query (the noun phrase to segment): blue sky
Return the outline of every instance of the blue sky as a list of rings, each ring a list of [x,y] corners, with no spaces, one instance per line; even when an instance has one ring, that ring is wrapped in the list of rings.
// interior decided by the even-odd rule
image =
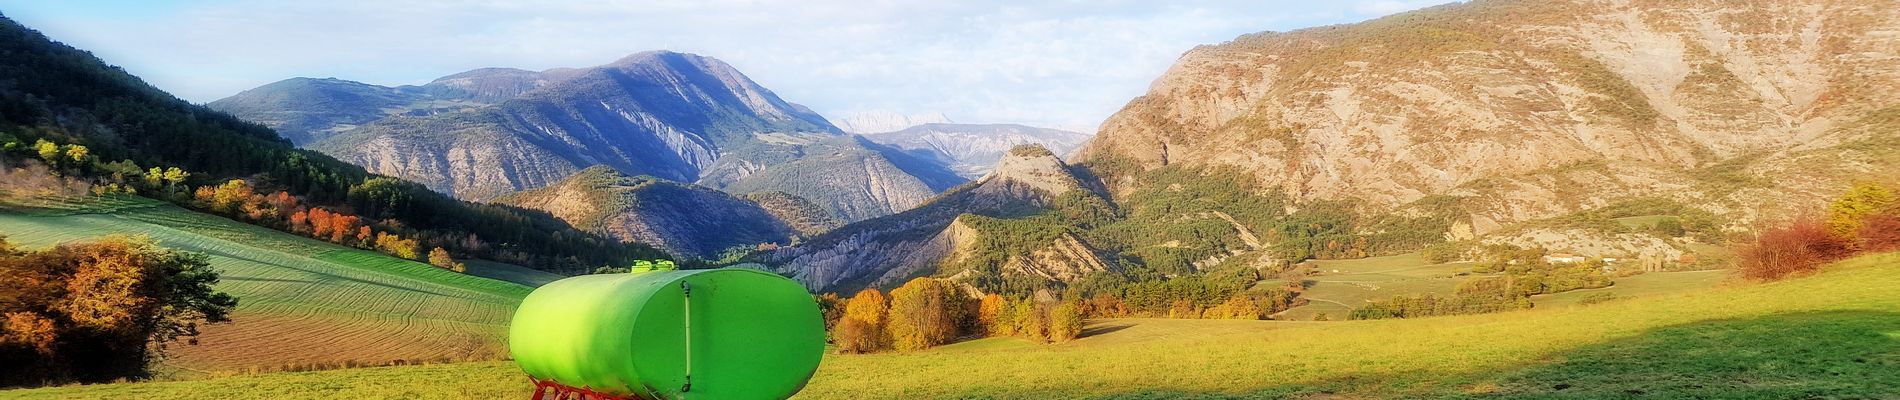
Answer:
[[[384,85],[419,84],[440,76],[480,67],[500,66],[533,69],[600,65],[637,51],[663,49],[702,54],[725,60],[787,100],[804,104],[834,119],[864,112],[942,113],[959,122],[1028,124],[1092,132],[1098,123],[1148,87],[1183,52],[1196,45],[1220,43],[1246,33],[1352,22],[1447,2],[1443,0],[1063,1],[926,1],[880,0],[831,1],[693,0],[682,1],[322,0],[293,1],[180,0],[170,1],[0,0],[0,13],[121,66],[161,88],[195,102],[206,102],[288,77],[334,77]]]

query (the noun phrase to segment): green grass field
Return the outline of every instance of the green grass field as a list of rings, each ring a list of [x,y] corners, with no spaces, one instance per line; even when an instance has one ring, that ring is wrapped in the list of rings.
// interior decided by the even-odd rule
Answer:
[[[163,246],[208,254],[223,278],[217,288],[240,297],[240,306],[232,313],[232,323],[205,326],[198,346],[178,345],[161,371],[182,378],[258,369],[269,370],[289,366],[356,362],[378,364],[399,360],[492,359],[503,356],[501,343],[514,307],[531,289],[526,285],[543,283],[553,275],[501,263],[470,263],[471,274],[515,280],[508,282],[454,273],[424,264],[291,235],[140,198],[122,197],[75,201],[38,201],[29,209],[0,209],[0,233],[22,247],[38,248],[114,234],[150,236]]]
[[[1900,254],[1885,254],[1838,263],[1816,276],[1762,284],[1739,284],[1597,304],[1476,315],[1400,320],[1313,322],[1124,319],[1092,321],[1083,338],[1063,344],[1035,344],[1008,338],[983,339],[914,353],[828,356],[800,398],[1130,398],[1621,398],[1639,395],[1668,398],[1885,398],[1900,389],[1900,277]],[[0,397],[27,399],[116,398],[239,399],[422,398],[524,398],[530,386],[507,361],[272,374],[193,381],[77,386],[0,392]]]
[[[1472,264],[1467,262],[1432,264],[1419,253],[1410,253],[1401,255],[1344,260],[1319,260],[1313,261],[1319,273],[1309,278],[1313,283],[1302,295],[1309,303],[1275,315],[1278,319],[1300,321],[1313,319],[1322,313],[1332,320],[1344,319],[1353,308],[1364,306],[1370,301],[1387,299],[1397,296],[1430,293],[1450,295],[1458,285],[1471,277],[1459,275],[1470,271]]]

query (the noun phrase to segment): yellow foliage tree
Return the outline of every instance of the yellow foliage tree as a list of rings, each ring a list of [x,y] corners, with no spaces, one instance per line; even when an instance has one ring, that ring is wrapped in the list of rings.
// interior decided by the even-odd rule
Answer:
[[[889,306],[889,302],[883,293],[873,287],[856,293],[846,304],[844,316],[838,324],[833,338],[841,351],[859,353],[875,351],[884,347],[885,341],[884,326]]]
[[[1855,186],[1829,205],[1829,213],[1828,226],[1831,233],[1844,240],[1852,241],[1858,237],[1857,233],[1864,219],[1869,215],[1886,210],[1894,206],[1895,196],[1890,190],[1880,185],[1863,182]]]
[[[1076,339],[1080,334],[1084,325],[1084,320],[1080,305],[1075,302],[1065,301],[1051,309],[1049,313],[1049,327],[1047,334],[1049,341],[1061,342]]]
[[[928,278],[917,278],[891,292],[889,319],[886,327],[897,350],[919,350],[946,343],[956,337],[964,317],[965,297],[954,284],[942,279]]]
[[[979,324],[987,334],[997,336],[1005,336],[1013,334],[1013,328],[1008,326],[1002,318],[1008,302],[998,294],[992,293],[983,297],[979,303],[977,319]]]

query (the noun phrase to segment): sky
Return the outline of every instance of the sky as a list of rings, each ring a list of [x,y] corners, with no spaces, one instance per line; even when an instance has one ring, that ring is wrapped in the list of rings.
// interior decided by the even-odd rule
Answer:
[[[794,1],[732,0],[637,1],[579,0],[504,1],[500,0],[0,0],[0,13],[63,42],[84,49],[184,99],[204,103],[289,77],[332,77],[382,85],[423,84],[438,77],[481,67],[512,67],[532,70],[600,65],[639,51],[664,49],[723,59],[788,101],[803,104],[834,120],[862,113],[941,114],[962,123],[1018,123],[1092,133],[1099,123],[1140,94],[1184,52],[1197,45],[1222,43],[1243,34],[1355,22],[1447,2],[1443,0],[1206,0],[910,1],[906,0]]]

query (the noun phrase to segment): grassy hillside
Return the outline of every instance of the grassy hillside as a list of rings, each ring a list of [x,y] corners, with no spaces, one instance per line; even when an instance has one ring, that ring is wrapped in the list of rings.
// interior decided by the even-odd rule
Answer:
[[[1322,314],[1333,320],[1344,319],[1353,308],[1362,307],[1374,301],[1385,301],[1397,296],[1414,296],[1424,294],[1452,296],[1460,284],[1475,278],[1496,277],[1504,274],[1472,274],[1473,262],[1431,263],[1419,252],[1390,256],[1343,260],[1312,260],[1317,273],[1307,278],[1310,285],[1302,295],[1309,303],[1275,315],[1276,319],[1298,321],[1312,320]],[[1539,308],[1567,307],[1583,303],[1622,298],[1643,297],[1691,291],[1716,286],[1729,276],[1727,269],[1677,272],[1651,272],[1630,276],[1614,278],[1614,285],[1606,288],[1573,290],[1559,293],[1532,296],[1532,302]]]
[[[197,346],[175,346],[168,370],[185,377],[253,369],[272,370],[289,366],[354,362],[380,364],[398,360],[481,359],[501,356],[501,342],[514,306],[531,290],[527,285],[546,281],[554,275],[500,263],[471,263],[469,274],[517,280],[509,282],[458,274],[415,262],[325,243],[186,210],[136,196],[78,202],[41,202],[28,212],[0,208],[0,232],[22,247],[37,248],[113,234],[148,235],[164,246],[208,254],[223,278],[217,288],[241,298],[230,323],[206,326]]]
[[[1293,396],[1485,398],[1522,397],[1585,398],[1624,397],[1636,394],[1688,398],[1869,398],[1900,392],[1900,311],[1900,253],[1848,260],[1817,276],[1767,284],[1749,284],[1583,306],[1427,319],[1332,322],[1181,320],[1095,320],[1080,340],[1056,345],[1037,345],[1006,338],[978,340],[917,353],[829,356],[800,398],[1217,398]],[[463,364],[260,375],[197,381],[84,386],[4,392],[7,397],[26,399],[86,397],[241,398],[500,398],[527,396],[529,385],[507,361]]]

